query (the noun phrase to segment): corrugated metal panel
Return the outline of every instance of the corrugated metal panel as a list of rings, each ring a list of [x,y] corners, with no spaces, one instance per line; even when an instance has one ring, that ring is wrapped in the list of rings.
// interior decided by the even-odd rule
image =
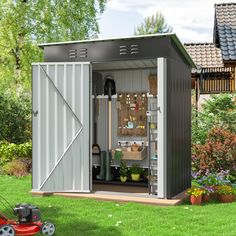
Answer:
[[[146,70],[136,70],[118,71],[114,71],[110,73],[113,77],[116,83],[116,88],[117,92],[128,92],[132,93],[137,92],[149,92],[149,87],[148,76],[151,74],[156,74],[156,70],[144,69]],[[102,97],[104,98],[98,98],[99,102],[99,110],[97,122],[97,141],[100,146],[102,150],[107,150],[107,145],[108,141],[107,139],[108,125],[107,127],[108,121],[107,119],[108,115],[108,107],[107,100],[109,99]],[[134,137],[130,136],[118,137],[117,133],[118,121],[117,105],[116,103],[117,99],[113,97],[112,102],[112,142],[112,146],[115,147],[118,143],[118,141],[147,141],[147,138],[143,137]],[[103,78],[109,73],[102,73]]]
[[[33,65],[33,159],[33,190],[49,191],[50,192],[61,191],[86,192],[90,190],[89,178],[90,160],[89,118],[90,112],[89,104],[90,99],[89,82],[90,67],[89,63],[38,63]]]
[[[175,60],[171,59],[167,59],[167,198],[170,198],[183,191],[191,185],[191,68],[185,64],[180,61]]]

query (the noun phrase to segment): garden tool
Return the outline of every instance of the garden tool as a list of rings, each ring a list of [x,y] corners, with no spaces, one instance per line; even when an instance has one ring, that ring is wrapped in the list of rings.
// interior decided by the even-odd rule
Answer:
[[[116,89],[115,82],[110,74],[105,77],[104,94],[104,95],[108,95],[108,149],[106,159],[106,173],[105,180],[108,181],[112,180],[111,170],[110,161],[111,163],[112,153],[112,149],[111,145],[112,141],[112,103],[112,95],[115,95],[116,93]]]
[[[97,119],[99,112],[99,104],[97,100],[97,95],[101,95],[103,93],[102,88],[103,83],[102,76],[100,73],[94,72],[93,75],[93,91],[94,99],[93,108],[94,126],[94,131],[93,135],[94,139],[92,147],[92,154],[95,155],[100,155],[101,151],[101,149],[97,142]]]
[[[106,151],[102,151],[100,155],[100,171],[99,175],[96,176],[96,178],[100,180],[104,180],[105,179],[105,175],[106,167],[105,168],[106,162],[106,158],[107,154]]]

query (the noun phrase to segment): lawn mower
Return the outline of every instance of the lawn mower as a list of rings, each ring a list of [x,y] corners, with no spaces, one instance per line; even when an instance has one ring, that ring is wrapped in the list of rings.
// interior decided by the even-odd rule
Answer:
[[[0,236],[18,236],[23,235],[25,236],[34,235],[40,232],[44,235],[48,235],[50,236],[54,234],[55,232],[55,225],[49,222],[44,222],[44,224],[41,220],[41,216],[39,208],[30,204],[23,203],[17,204],[13,209],[7,200],[0,195],[0,201],[4,207],[6,207],[7,211],[14,215],[16,219],[12,220],[7,217],[2,213],[0,211]]]

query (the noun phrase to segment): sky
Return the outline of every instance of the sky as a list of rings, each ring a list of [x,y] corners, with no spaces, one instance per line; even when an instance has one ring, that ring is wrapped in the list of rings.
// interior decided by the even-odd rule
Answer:
[[[145,17],[155,14],[159,10],[165,18],[167,23],[173,28],[173,32],[176,33],[179,38],[183,43],[198,42],[213,42],[214,4],[219,3],[235,2],[235,0],[108,0],[105,11],[99,18],[100,33],[99,38],[109,38],[129,36],[133,36],[135,27],[142,23]]]

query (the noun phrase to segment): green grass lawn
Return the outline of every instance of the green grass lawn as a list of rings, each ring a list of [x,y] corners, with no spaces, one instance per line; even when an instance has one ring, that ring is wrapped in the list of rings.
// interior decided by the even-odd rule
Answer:
[[[43,220],[49,220],[56,224],[57,230],[56,235],[67,236],[132,236],[164,236],[169,235],[178,236],[188,236],[207,235],[211,236],[236,235],[236,202],[229,204],[215,204],[213,203],[202,206],[183,205],[171,207],[148,206],[132,203],[124,204],[120,204],[116,202],[105,202],[93,200],[81,199],[71,199],[60,197],[32,197],[29,192],[31,187],[31,178],[27,177],[19,179],[12,177],[0,176],[0,194],[6,198],[12,204],[23,202],[34,204],[40,207],[43,216]],[[3,209],[1,205],[0,209]]]

